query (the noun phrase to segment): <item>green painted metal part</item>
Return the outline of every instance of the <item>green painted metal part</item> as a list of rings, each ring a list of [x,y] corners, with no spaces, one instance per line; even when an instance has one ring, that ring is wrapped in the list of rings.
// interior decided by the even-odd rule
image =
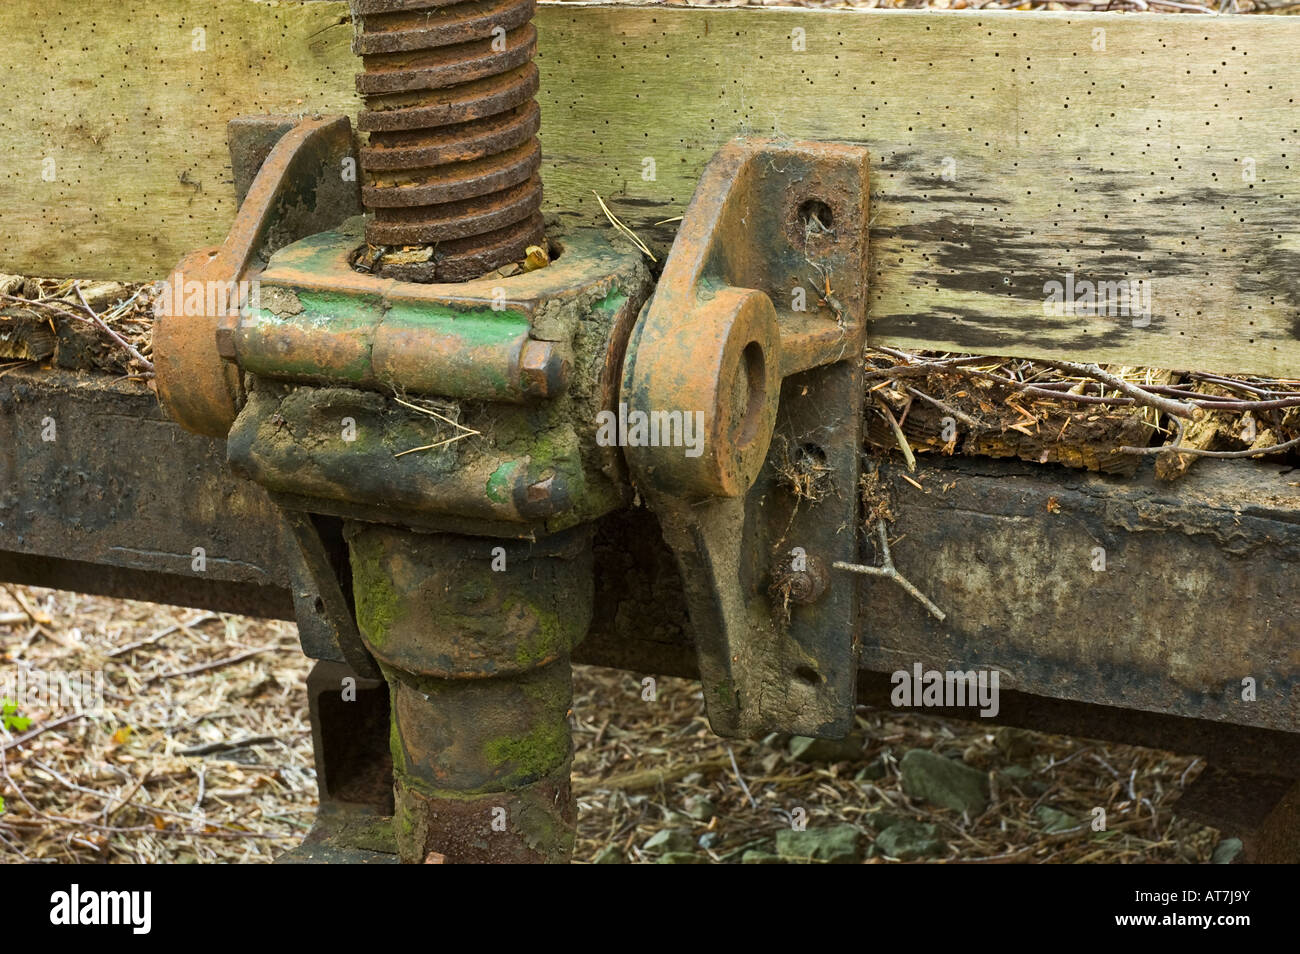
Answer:
[[[612,509],[621,500],[618,489],[593,468],[585,467],[578,436],[568,422],[549,423],[519,408],[497,405],[478,409],[459,418],[481,434],[460,441],[451,438],[468,433],[371,392],[348,388],[305,388],[258,381],[227,439],[227,457],[234,471],[272,491],[285,505],[315,512],[379,520],[428,529],[455,529],[482,521],[480,532],[509,536],[529,536],[571,525]],[[498,436],[493,442],[477,439],[490,429]]]
[[[562,236],[552,264],[529,273],[454,285],[417,285],[358,272],[349,261],[361,234],[361,219],[352,219],[337,231],[314,235],[278,252],[260,277],[254,305],[217,344],[246,372],[247,398],[226,439],[232,469],[272,491],[282,507],[435,531],[502,537],[538,538],[597,518],[631,501],[631,493],[619,448],[597,443],[597,415],[615,405],[625,338],[651,288],[650,274],[636,251],[616,249],[605,235],[591,231]]]
[[[349,289],[310,287],[276,271],[290,262],[297,273],[317,274],[324,281],[338,275],[338,251],[355,247],[354,237],[345,229],[311,236],[272,260],[271,268],[259,279],[258,307],[241,319],[234,333],[234,348],[242,369],[264,377],[299,382],[348,385],[376,390],[399,390],[458,398],[514,402],[548,396],[530,387],[521,365],[530,339],[528,317],[521,308],[506,306],[503,279],[488,288],[488,303],[465,300],[446,300],[435,295],[423,300],[403,299]]]
[[[574,355],[571,347],[585,311],[618,309],[639,282],[628,272],[636,257],[614,249],[600,233],[583,232],[566,239],[560,259],[543,268],[510,277],[492,275],[465,283],[432,285],[396,281],[357,271],[351,260],[360,243],[364,220],[357,216],[334,231],[312,235],[277,252],[259,278],[252,307],[218,337],[219,349],[247,372],[275,380],[435,395],[457,399],[526,403],[559,395],[570,385]],[[606,282],[611,275],[623,275],[623,281]]]

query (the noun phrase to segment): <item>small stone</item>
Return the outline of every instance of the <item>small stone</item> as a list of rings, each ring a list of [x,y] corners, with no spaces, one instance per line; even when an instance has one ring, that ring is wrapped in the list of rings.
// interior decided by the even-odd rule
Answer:
[[[989,801],[989,785],[985,773],[925,749],[914,749],[907,752],[900,762],[903,792],[909,796],[974,816],[979,815],[987,809]]]
[[[745,851],[741,859],[741,864],[786,864],[790,862],[778,855],[756,849],[751,849]]]
[[[655,854],[678,853],[688,853],[692,851],[695,845],[695,840],[689,832],[681,829],[660,829],[643,844],[642,849],[648,853]]]
[[[1043,824],[1043,832],[1050,834],[1078,827],[1080,823],[1073,815],[1046,805],[1040,805],[1035,811],[1036,816]]]
[[[889,828],[909,820],[905,817],[888,811],[878,810],[865,815],[864,821],[868,826],[877,832],[882,832]]]
[[[699,837],[698,842],[699,847],[708,850],[715,848],[721,840],[721,834],[716,831],[708,831]]]
[[[783,830],[776,834],[776,851],[781,857],[793,861],[817,861],[833,864],[857,864],[862,858],[861,832],[853,825],[842,824],[831,827],[807,829],[803,831]]]
[[[937,826],[908,820],[904,820],[885,829],[876,839],[873,846],[877,852],[888,857],[906,861],[926,857],[935,857],[945,854],[948,843],[939,835]]]
[[[1005,758],[1015,761],[1024,760],[1032,757],[1035,745],[1033,733],[1026,730],[1007,726],[1001,726],[994,732],[994,745]]]
[[[709,864],[710,862],[707,857],[691,852],[685,852],[674,851],[663,854],[658,860],[658,864]]]
[[[694,796],[686,800],[686,809],[688,816],[694,820],[707,823],[716,815],[716,806],[710,799],[700,796]]]
[[[863,733],[854,731],[842,740],[820,739],[798,736],[792,738],[790,744],[790,753],[794,759],[807,763],[828,763],[859,760],[866,740]]]
[[[1229,864],[1234,862],[1244,849],[1243,842],[1237,838],[1228,838],[1219,842],[1212,852],[1211,863],[1216,864]]]
[[[622,850],[616,845],[607,845],[596,857],[593,862],[595,864],[626,864],[627,860]]]

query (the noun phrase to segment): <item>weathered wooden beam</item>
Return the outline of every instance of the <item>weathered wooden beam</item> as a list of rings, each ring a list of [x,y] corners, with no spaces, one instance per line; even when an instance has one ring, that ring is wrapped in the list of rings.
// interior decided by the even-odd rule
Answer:
[[[738,134],[857,140],[869,144],[874,158],[872,316],[876,342],[1282,375],[1300,370],[1300,71],[1300,18],[611,7],[546,3],[538,11],[547,204],[573,221],[599,221],[594,189],[661,251],[685,206],[703,164],[722,141]],[[189,249],[222,238],[235,211],[224,124],[239,113],[356,110],[347,8],[342,2],[253,2],[249,0],[89,0],[48,13],[46,0],[12,0],[0,7],[0,156],[1,266],[11,271],[121,278],[160,277]],[[1142,282],[1138,305],[1150,315],[1043,314],[1048,282]]]

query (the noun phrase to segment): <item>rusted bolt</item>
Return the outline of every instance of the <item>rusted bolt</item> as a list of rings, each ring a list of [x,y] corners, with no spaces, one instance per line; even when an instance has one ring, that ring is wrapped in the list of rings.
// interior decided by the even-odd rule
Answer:
[[[363,71],[356,84],[366,103],[358,124],[369,140],[360,155],[366,177],[362,201],[373,214],[365,229],[370,246],[427,246],[437,251],[420,261],[379,262],[378,273],[412,282],[465,281],[525,257],[528,247],[545,243],[541,206],[538,86],[533,0],[350,0],[357,26],[352,49],[362,57]]]
[[[531,396],[539,398],[553,397],[564,391],[568,383],[570,365],[553,343],[530,340],[524,345],[520,358],[520,374],[524,391]]]
[[[569,508],[572,504],[570,488],[564,475],[545,463],[536,460],[537,470],[521,479],[516,485],[514,492],[515,508],[524,519],[544,519]]]
[[[526,489],[525,494],[526,500],[530,503],[535,503],[549,499],[551,495],[554,483],[554,475],[545,478],[530,485]]]
[[[825,593],[828,583],[829,575],[822,560],[812,555],[804,555],[799,558],[800,569],[794,569],[790,561],[783,561],[773,573],[775,588],[792,603],[806,605],[814,603]]]
[[[237,360],[237,350],[235,344],[235,328],[223,324],[216,329],[215,334],[217,352],[223,359]]]

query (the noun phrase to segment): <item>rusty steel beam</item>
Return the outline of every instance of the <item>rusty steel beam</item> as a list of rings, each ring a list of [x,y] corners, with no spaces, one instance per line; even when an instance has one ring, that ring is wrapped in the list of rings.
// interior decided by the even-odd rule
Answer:
[[[865,582],[862,668],[884,672],[913,668],[998,670],[1003,690],[1291,731],[1300,730],[1300,618],[1295,613],[1293,581],[1300,566],[1300,489],[1287,466],[1260,462],[1241,468],[1233,461],[1202,461],[1175,484],[1160,483],[1148,475],[1132,480],[1010,462],[972,459],[928,465],[922,461],[908,484],[902,464],[886,465],[883,489],[895,518],[889,529],[897,569],[947,614],[942,623],[896,584],[875,578]],[[878,559],[873,544],[864,540],[864,564]]]
[[[1237,837],[1243,843],[1239,855],[1225,860],[1256,864],[1295,864],[1300,862],[1300,782],[1289,775],[1265,774],[1225,770],[1212,763],[1197,778],[1176,803],[1179,813],[1195,821],[1218,828],[1225,838]]]
[[[238,593],[278,592],[287,598],[286,541],[278,512],[262,488],[228,473],[224,443],[188,433],[166,417],[155,396],[141,384],[74,372],[12,368],[0,380],[0,548],[18,559],[39,558],[55,580],[70,580],[88,592],[113,591],[116,580],[133,583],[156,576],[158,584],[147,598],[199,606],[223,593],[252,612],[260,606],[257,598],[237,597]],[[288,607],[287,601],[273,600],[260,604],[268,616]],[[203,562],[196,564],[195,549],[202,549]],[[39,575],[31,565],[28,580]]]
[[[1150,717],[1212,720],[1226,729],[1251,724],[1281,733],[1300,732],[1300,721],[1279,690],[1297,678],[1284,647],[1295,641],[1290,586],[1300,568],[1300,491],[1276,464],[1202,461],[1174,485],[1158,485],[1150,476],[1118,480],[1011,462],[957,458],[921,474],[925,496],[898,477],[891,478],[899,521],[893,553],[900,568],[949,613],[950,630],[972,646],[1003,647],[1009,678],[1003,688],[1042,700],[1071,699],[1108,710],[1105,730],[1114,736]],[[146,387],[105,377],[17,368],[0,377],[0,576],[7,580],[291,619],[289,542],[277,510],[262,489],[227,472],[224,443],[190,434],[166,419]],[[613,515],[600,524],[595,615],[591,635],[578,652],[582,661],[690,675],[694,657],[675,566],[652,515],[643,510]],[[950,650],[947,636],[912,599],[886,582],[866,591],[867,669],[890,672],[896,659],[961,658],[975,664],[982,657]],[[998,567],[994,553],[1036,554],[1038,597],[1011,604],[998,586],[971,587],[957,567]],[[1188,673],[1211,673],[1219,690],[1229,652],[1255,658],[1261,694],[1254,706],[1188,690]],[[1039,706],[1023,714],[1053,731],[1087,733]],[[1201,604],[1177,598],[1176,583],[1194,578],[1210,586]],[[1093,535],[1110,553],[1110,576],[1091,569]],[[1205,745],[1197,735],[1170,728],[1159,743],[1171,748],[1185,734],[1187,752]],[[192,549],[202,545],[207,555],[205,573],[192,570]],[[57,441],[41,441],[43,419],[58,421]],[[1149,644],[1179,659],[1176,666],[1144,651]],[[968,560],[953,556],[961,546],[973,551]],[[886,660],[881,647],[903,647]],[[1082,560],[1070,558],[1087,538]]]

